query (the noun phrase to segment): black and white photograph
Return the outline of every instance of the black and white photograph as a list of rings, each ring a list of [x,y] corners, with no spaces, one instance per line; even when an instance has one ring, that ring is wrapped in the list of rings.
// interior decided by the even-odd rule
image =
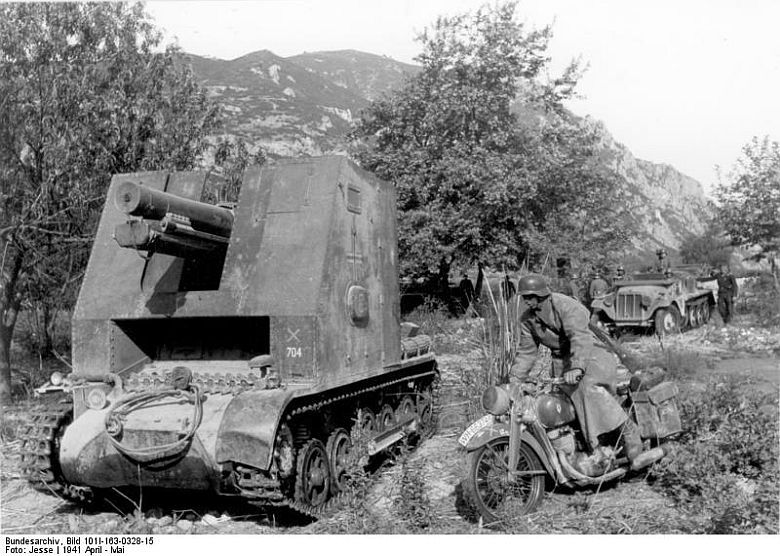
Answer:
[[[780,12],[776,0],[325,0],[159,1],[139,2],[0,2],[0,533],[5,554],[101,555],[260,550],[259,535],[272,540],[261,549],[371,554],[569,549],[647,553],[756,549],[780,532]]]

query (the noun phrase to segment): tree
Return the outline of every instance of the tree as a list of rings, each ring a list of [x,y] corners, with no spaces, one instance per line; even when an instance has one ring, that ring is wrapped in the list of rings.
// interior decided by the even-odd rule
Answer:
[[[226,137],[218,141],[214,150],[214,159],[212,169],[224,179],[217,191],[210,192],[208,201],[215,203],[227,202],[232,203],[237,202],[243,179],[244,172],[249,165],[262,165],[266,160],[266,156],[261,148],[252,153],[243,139]]]
[[[684,239],[680,246],[680,257],[684,263],[696,263],[705,264],[712,268],[716,268],[729,263],[733,250],[729,240],[722,228],[718,226],[716,222],[710,222],[704,234],[697,236],[691,236]]]
[[[97,219],[112,173],[160,169],[183,170],[196,166],[206,145],[204,136],[218,124],[218,110],[209,101],[175,47],[161,48],[161,35],[156,31],[141,4],[105,3],[17,4],[0,4],[0,400],[7,401],[10,395],[10,343],[20,311],[24,305],[42,316],[44,332],[58,311],[72,304],[84,267]]]
[[[768,137],[761,139],[755,137],[743,147],[742,153],[726,177],[720,179],[716,191],[719,204],[718,216],[730,237],[733,244],[757,249],[756,258],[769,260],[772,270],[776,290],[780,291],[778,260],[780,253],[780,143],[773,141]]]
[[[518,269],[524,261],[553,245],[540,245],[539,238],[554,233],[596,241],[603,239],[593,210],[609,211],[614,199],[602,200],[615,189],[617,180],[597,162],[597,136],[562,107],[562,101],[573,94],[580,71],[578,62],[572,62],[558,79],[541,80],[548,61],[546,53],[551,29],[529,30],[515,19],[516,3],[510,2],[454,17],[441,18],[420,36],[422,70],[408,80],[400,90],[370,104],[353,132],[353,154],[363,166],[397,186],[399,221],[399,257],[402,275],[437,274],[444,285],[452,265],[483,263],[498,268]],[[588,224],[590,235],[583,236],[579,231]],[[566,246],[563,235],[556,249]]]

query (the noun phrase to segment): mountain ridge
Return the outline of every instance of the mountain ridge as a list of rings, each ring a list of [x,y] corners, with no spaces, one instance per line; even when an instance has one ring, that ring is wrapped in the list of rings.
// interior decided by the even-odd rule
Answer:
[[[224,106],[226,117],[226,135],[242,138],[253,150],[261,149],[275,156],[310,156],[347,153],[347,135],[360,112],[371,102],[399,87],[420,68],[388,57],[351,49],[307,52],[283,58],[264,48],[229,61],[188,54],[194,74],[207,90],[210,97]],[[632,245],[637,252],[650,252],[661,246],[676,251],[687,235],[704,233],[706,215],[712,210],[700,183],[668,164],[651,162],[634,157],[629,148],[614,139],[603,122],[584,116],[583,121],[595,127],[601,139],[602,162],[617,173],[627,191],[633,217],[642,231]]]

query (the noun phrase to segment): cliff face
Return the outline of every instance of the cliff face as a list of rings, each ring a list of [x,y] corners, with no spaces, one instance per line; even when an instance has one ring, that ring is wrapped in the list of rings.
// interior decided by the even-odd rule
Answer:
[[[676,250],[687,236],[703,234],[706,227],[705,220],[712,212],[711,204],[705,197],[700,183],[667,164],[659,164],[635,158],[625,146],[615,141],[602,123],[594,123],[602,139],[602,161],[622,178],[628,196],[629,207],[642,233],[634,242],[634,248],[640,251],[650,251],[660,247]]]
[[[241,138],[251,146],[277,156],[299,156],[344,153],[346,148],[346,135],[363,108],[383,94],[401,86],[406,77],[420,71],[418,67],[398,62],[389,58],[351,50],[307,53],[287,58],[280,57],[268,51],[255,52],[231,61],[220,60],[190,55],[193,71],[207,89],[212,98],[222,104],[226,113],[226,134]],[[704,218],[711,210],[699,183],[670,166],[636,159],[625,146],[615,141],[603,124],[586,119],[598,132],[602,139],[602,161],[617,172],[623,180],[633,216],[642,232],[634,244],[636,252],[650,252],[661,246],[675,251],[686,236],[704,232]]]

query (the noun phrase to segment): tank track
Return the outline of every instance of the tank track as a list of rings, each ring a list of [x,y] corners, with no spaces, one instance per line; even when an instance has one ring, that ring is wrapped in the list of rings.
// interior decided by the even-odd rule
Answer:
[[[73,406],[69,400],[38,405],[30,413],[28,422],[20,426],[19,435],[21,442],[21,459],[20,464],[22,476],[37,490],[64,498],[70,501],[84,504],[92,501],[92,491],[88,488],[68,484],[61,475],[57,455],[59,448],[59,438],[64,429],[72,420]]]
[[[348,492],[340,492],[335,496],[328,499],[323,505],[315,507],[293,499],[284,502],[285,505],[299,513],[315,519],[321,519],[326,518],[334,514],[342,508],[348,505],[353,495]],[[440,375],[436,372],[432,384],[431,405],[432,403],[431,422],[431,426],[421,435],[423,440],[435,436],[438,426],[438,420],[441,407],[439,402],[441,387],[441,382]]]
[[[326,518],[348,504],[352,495],[348,492],[341,492],[330,498],[323,504],[319,506],[313,506],[295,499],[296,497],[280,496],[281,492],[265,489],[261,492],[256,492],[251,502],[255,504],[274,506],[285,506],[292,509],[301,514],[316,519]],[[323,399],[316,402],[298,407],[288,414],[290,419],[311,412],[319,412],[327,406],[392,386],[399,383],[410,381],[409,376],[391,381],[387,381],[342,395]],[[431,391],[431,427],[421,435],[423,439],[429,438],[435,434],[440,408],[439,400],[440,392],[440,375],[435,369],[431,371],[432,376]],[[296,483],[293,493],[299,491]],[[296,474],[295,483],[301,479]],[[245,495],[250,493],[244,490]]]

